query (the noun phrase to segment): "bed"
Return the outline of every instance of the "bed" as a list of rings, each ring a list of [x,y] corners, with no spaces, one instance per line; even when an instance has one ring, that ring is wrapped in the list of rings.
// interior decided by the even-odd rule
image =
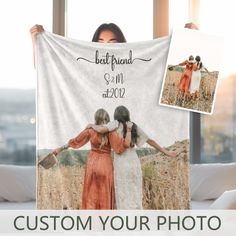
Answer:
[[[190,165],[190,182],[191,204],[191,209],[215,209],[219,210],[226,209],[236,209],[236,163],[229,163],[225,164],[219,163],[212,163],[208,164],[194,164]]]
[[[36,203],[35,201],[21,202],[15,202],[3,201],[1,202],[0,203],[0,210],[32,210],[36,209]]]
[[[191,209],[198,210],[202,210],[209,209],[212,204],[213,204],[215,200],[211,200],[197,201],[192,200],[191,203]]]
[[[0,209],[4,210],[19,209],[36,209],[36,170],[35,166],[27,166],[5,165],[0,165]]]

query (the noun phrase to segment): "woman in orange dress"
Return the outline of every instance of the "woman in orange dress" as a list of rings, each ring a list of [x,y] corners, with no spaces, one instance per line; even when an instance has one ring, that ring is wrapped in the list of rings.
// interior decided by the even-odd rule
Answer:
[[[79,134],[79,135],[72,139],[64,146],[60,148],[54,150],[54,154],[56,155],[63,150],[70,147],[73,148],[79,148],[81,147],[90,141],[91,145],[91,150],[88,155],[87,160],[85,172],[83,189],[82,198],[82,209],[114,209],[114,187],[113,166],[111,154],[111,149],[113,149],[116,153],[120,154],[125,151],[125,148],[129,146],[131,141],[131,134],[127,133],[126,137],[121,139],[116,130],[107,134],[101,134],[97,132],[92,129],[86,129]],[[108,113],[103,109],[99,109],[95,114],[95,124],[107,124],[110,120]],[[132,127],[132,123],[127,124]]]
[[[183,62],[177,65],[169,67],[172,68],[178,66],[185,66],[185,68],[182,74],[180,81],[178,85],[178,90],[180,94],[180,98],[183,98],[183,94],[185,97],[186,95],[189,96],[189,89],[192,76],[193,67],[195,62],[194,59],[195,58],[191,55],[188,60],[186,60]]]

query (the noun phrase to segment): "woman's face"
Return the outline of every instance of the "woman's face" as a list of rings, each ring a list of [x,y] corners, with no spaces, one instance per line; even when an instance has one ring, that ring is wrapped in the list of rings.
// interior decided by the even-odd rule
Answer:
[[[117,43],[117,39],[115,34],[111,31],[102,31],[99,36],[98,42],[103,43]]]

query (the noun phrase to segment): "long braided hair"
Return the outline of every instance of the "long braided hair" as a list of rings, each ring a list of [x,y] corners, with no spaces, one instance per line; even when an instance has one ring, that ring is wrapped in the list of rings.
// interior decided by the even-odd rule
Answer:
[[[115,110],[114,115],[114,119],[123,124],[123,137],[125,138],[127,131],[127,127],[126,122],[129,121],[130,121],[130,114],[128,109],[124,106],[118,106]],[[134,122],[131,131],[131,142],[130,147],[134,147],[137,142],[138,134],[137,130],[137,126]]]

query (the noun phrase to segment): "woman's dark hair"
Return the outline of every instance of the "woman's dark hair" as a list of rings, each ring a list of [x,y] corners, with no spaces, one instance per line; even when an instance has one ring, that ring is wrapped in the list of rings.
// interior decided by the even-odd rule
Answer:
[[[95,32],[92,39],[92,42],[98,42],[100,34],[102,33],[100,32],[106,31],[110,31],[114,33],[116,37],[117,42],[120,43],[125,43],[126,41],[125,37],[124,36],[124,35],[121,30],[116,24],[112,23],[106,24],[108,23],[103,23],[105,24],[100,25]]]
[[[201,70],[202,66],[201,57],[200,56],[196,56],[195,59],[197,63],[198,68],[200,68]]]
[[[127,127],[126,122],[129,121],[130,121],[130,114],[128,109],[124,106],[119,106],[115,109],[114,114],[114,119],[123,124],[123,137],[125,138],[127,131]],[[130,146],[133,147],[137,142],[138,134],[137,130],[137,126],[133,121],[133,125],[131,131],[131,142]]]
[[[189,57],[189,60],[194,60],[194,58],[191,54]]]

